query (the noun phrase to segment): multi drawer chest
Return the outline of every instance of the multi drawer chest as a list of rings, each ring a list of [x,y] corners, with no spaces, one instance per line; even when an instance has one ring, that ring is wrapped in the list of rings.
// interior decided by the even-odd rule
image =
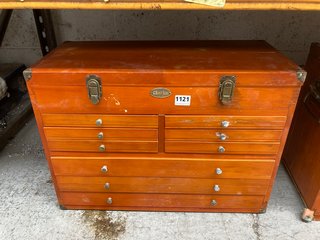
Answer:
[[[175,42],[66,42],[32,67],[24,72],[38,126],[60,205],[66,209],[150,210],[155,211],[253,212],[264,212],[268,202],[297,99],[305,74],[300,68],[263,41],[179,41]]]

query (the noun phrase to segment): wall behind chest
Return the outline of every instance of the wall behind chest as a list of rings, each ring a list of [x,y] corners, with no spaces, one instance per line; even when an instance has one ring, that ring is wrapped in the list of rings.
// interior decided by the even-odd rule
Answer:
[[[191,40],[206,39],[264,39],[299,64],[305,63],[306,56],[311,42],[320,40],[320,31],[316,30],[320,28],[320,12],[274,11],[151,11],[101,11],[53,10],[52,14],[58,43],[74,40],[174,40],[187,39]],[[41,52],[36,34],[35,26],[31,10],[15,10],[12,17],[2,46],[0,50],[0,62],[20,62],[31,64],[41,58]]]

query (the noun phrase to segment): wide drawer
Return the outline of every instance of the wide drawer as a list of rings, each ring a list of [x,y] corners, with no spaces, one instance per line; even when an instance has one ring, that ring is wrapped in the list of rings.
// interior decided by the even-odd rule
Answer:
[[[218,141],[222,142],[227,141],[280,141],[281,136],[283,131],[279,130],[254,130],[248,129],[244,130],[224,129],[219,128],[215,129],[165,129],[165,138],[168,140],[197,140]]]
[[[168,128],[246,128],[244,129],[251,128],[278,129],[282,129],[286,122],[286,116],[232,116],[228,115],[224,116],[218,115],[204,115],[200,116],[184,115],[173,115],[171,116],[165,116],[165,127]]]
[[[66,176],[56,176],[59,191],[74,192],[97,192],[128,193],[165,193],[188,194],[213,194],[252,195],[265,195],[270,181],[266,179],[208,179],[186,178],[165,178],[143,177],[88,177]]]
[[[172,153],[207,153],[230,154],[277,154],[280,144],[279,142],[262,142],[264,143],[258,142],[225,142],[221,143],[211,142],[189,141],[165,141],[165,152]]]
[[[124,128],[82,128],[72,127],[74,128],[66,127],[44,127],[43,129],[47,139],[107,139],[138,140],[158,140],[158,129]]]
[[[158,128],[158,115],[116,115],[82,114],[42,114],[43,127],[49,126],[54,127],[59,126],[63,126],[94,127],[120,127],[122,128],[129,127]],[[97,125],[97,120],[102,120],[98,123]]]
[[[86,193],[64,192],[60,192],[61,205],[97,206],[122,207],[147,207],[164,208],[168,207],[181,208],[218,208],[235,209],[248,208],[256,209],[260,207],[265,196],[216,196],[206,195],[162,194],[131,194],[109,193]]]
[[[115,140],[111,141],[101,140],[103,141],[95,140],[49,140],[47,141],[50,151],[64,151],[87,152],[158,152],[158,141],[124,141],[126,140],[117,141]]]
[[[270,179],[273,171],[274,163],[274,159],[253,159],[247,160],[233,158],[227,159],[204,159],[178,158],[170,158],[164,159],[135,157],[136,158],[124,158],[120,157],[116,158],[109,158],[103,157],[99,158],[87,157],[76,157],[53,156],[51,159],[53,170],[55,175],[99,176],[111,177],[115,176],[128,177],[173,177],[208,178],[234,178],[257,179]],[[104,169],[105,171],[100,171]]]

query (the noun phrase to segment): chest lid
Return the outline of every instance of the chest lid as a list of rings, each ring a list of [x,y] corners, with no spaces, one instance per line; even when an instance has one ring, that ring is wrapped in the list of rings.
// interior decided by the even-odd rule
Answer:
[[[301,85],[299,79],[299,67],[277,51],[264,41],[169,41],[129,42],[66,42],[45,57],[32,67],[32,76],[28,77],[31,85],[86,85],[86,79],[88,75],[98,75],[102,85],[111,85],[168,86],[218,86],[220,79],[224,76],[236,76],[238,86],[257,86],[261,85],[274,86],[282,86],[286,85],[295,86]]]

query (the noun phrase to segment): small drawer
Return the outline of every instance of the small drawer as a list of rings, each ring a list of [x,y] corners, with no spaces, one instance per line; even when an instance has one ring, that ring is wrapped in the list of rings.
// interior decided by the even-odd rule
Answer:
[[[158,141],[158,129],[150,129],[128,128],[79,128],[73,127],[75,128],[65,127],[44,127],[44,131],[46,138],[50,140],[53,139],[104,139],[109,140],[109,139],[132,140],[149,140]]]
[[[209,142],[216,141],[220,142],[229,141],[280,141],[281,136],[283,131],[279,130],[245,130],[223,129],[220,128],[216,129],[165,129],[165,136],[166,140],[199,140],[203,141],[206,140]]]
[[[197,158],[166,158],[160,159],[157,157],[125,157],[96,157],[56,156],[52,156],[51,160],[55,176],[66,176],[119,177],[171,177],[176,178],[180,177],[185,178],[220,178],[266,179],[270,179],[273,172],[274,164],[274,160],[270,159],[243,159],[239,158],[221,159],[207,158],[209,159]]]
[[[170,208],[193,208],[218,209],[222,208],[227,209],[256,209],[260,208],[263,202],[264,196],[244,196],[204,195],[164,194],[136,194],[114,193],[87,193],[65,192],[60,193],[61,204],[66,206],[70,205],[87,206],[114,207],[121,207],[125,208],[136,207]]]
[[[165,141],[165,152],[170,153],[207,153],[230,154],[277,154],[279,149],[280,143],[278,142],[259,142],[228,142],[218,143],[214,142],[184,141]]]
[[[158,115],[115,115],[81,114],[42,114],[42,120],[45,127],[69,126],[76,127],[104,127],[111,128],[115,127],[126,128],[133,127],[154,128],[158,128]]]
[[[170,116],[165,116],[165,127],[168,128],[243,128],[247,129],[254,128],[281,129],[284,127],[286,120],[286,116],[234,116],[204,115],[200,116],[180,115],[174,115]]]
[[[47,143],[50,151],[57,151],[65,152],[63,151],[86,152],[158,152],[158,141],[107,141],[85,140],[69,140],[65,141],[61,140],[49,140]]]
[[[254,195],[265,195],[270,181],[266,179],[208,179],[186,178],[164,178],[142,177],[88,177],[66,176],[57,176],[58,187],[60,191],[71,192],[93,192],[128,193],[165,193],[188,194],[213,194]]]

